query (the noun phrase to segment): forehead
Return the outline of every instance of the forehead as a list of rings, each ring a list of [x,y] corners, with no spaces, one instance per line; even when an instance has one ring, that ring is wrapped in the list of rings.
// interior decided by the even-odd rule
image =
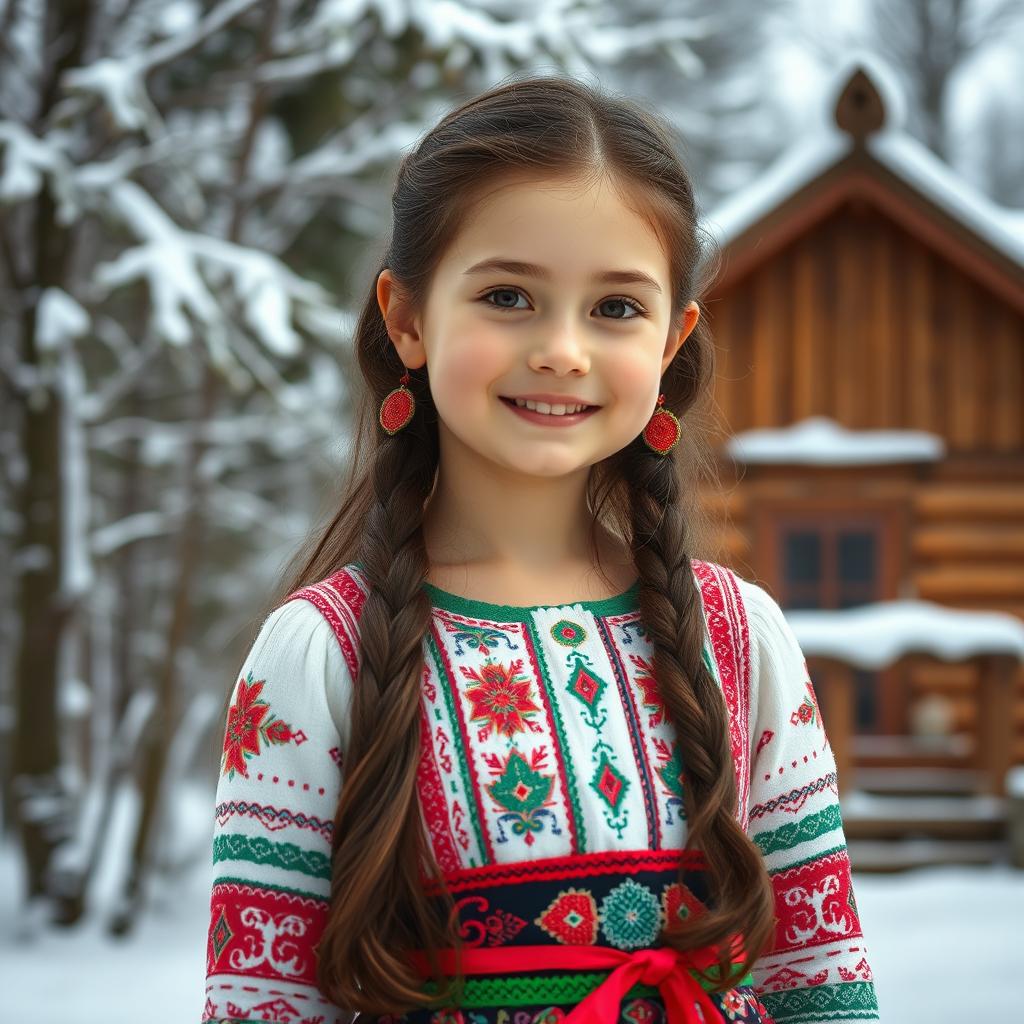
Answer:
[[[649,217],[636,198],[624,194],[605,176],[595,179],[541,179],[519,176],[497,183],[470,202],[457,235],[447,249],[442,264],[448,274],[459,275],[477,262],[497,256],[539,264],[551,269],[555,278],[590,278],[611,269],[628,266],[642,270],[659,281],[668,294],[668,264],[664,248]]]

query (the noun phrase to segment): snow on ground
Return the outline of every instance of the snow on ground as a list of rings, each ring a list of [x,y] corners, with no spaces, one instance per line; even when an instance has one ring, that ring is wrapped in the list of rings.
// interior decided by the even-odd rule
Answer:
[[[96,919],[76,930],[44,932],[33,942],[18,934],[14,895],[20,888],[20,867],[11,846],[0,844],[0,989],[4,994],[2,1020],[21,1024],[199,1024],[204,1000],[205,947],[212,866],[207,858],[151,902],[150,911],[127,942],[107,937]],[[1002,865],[983,868],[936,868],[895,875],[855,875],[854,885],[884,1024],[960,1024],[965,1020],[1010,1020],[1006,1007],[1015,1005],[1024,913],[1024,873]],[[194,789],[188,796],[191,842],[202,835],[204,807],[212,811],[213,795]],[[100,899],[110,896],[118,858],[109,857],[96,887]],[[125,798],[117,808],[122,820],[114,835],[124,834],[132,813],[132,800]]]

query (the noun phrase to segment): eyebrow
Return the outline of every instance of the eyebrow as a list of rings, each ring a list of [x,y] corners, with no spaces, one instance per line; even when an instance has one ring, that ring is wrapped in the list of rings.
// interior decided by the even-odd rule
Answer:
[[[548,269],[536,264],[497,257],[479,261],[464,272],[464,276],[476,274],[498,272],[536,278],[542,280],[551,280],[552,274]],[[602,283],[629,284],[640,284],[650,288],[660,294],[662,289],[655,279],[648,274],[639,270],[629,269],[627,270],[610,270],[594,275],[593,280]]]

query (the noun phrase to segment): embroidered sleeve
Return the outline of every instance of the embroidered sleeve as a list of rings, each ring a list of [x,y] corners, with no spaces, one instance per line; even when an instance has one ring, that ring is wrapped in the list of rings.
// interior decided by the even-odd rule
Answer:
[[[340,792],[343,742],[338,724],[347,721],[351,677],[331,626],[311,603],[296,598],[269,614],[242,666],[227,714],[215,801],[211,911],[207,949],[206,998],[202,1021],[219,1023],[246,1020],[287,1020],[299,1024],[347,1024],[352,1016],[331,1003],[318,990],[315,977],[316,947],[327,919],[333,818]]]
[[[827,1021],[878,1021],[877,1000],[855,899],[837,789],[835,760],[821,716],[803,652],[778,603],[760,586],[741,579],[742,593],[750,624],[751,719],[751,781],[748,831],[761,850],[773,883],[777,922],[773,946],[755,965],[752,973],[757,991],[776,1024],[822,1024]]]

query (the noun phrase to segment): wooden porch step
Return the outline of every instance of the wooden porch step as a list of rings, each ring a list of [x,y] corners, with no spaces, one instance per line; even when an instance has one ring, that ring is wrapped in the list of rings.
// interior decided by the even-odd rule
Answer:
[[[866,767],[856,766],[852,772],[851,790],[890,795],[970,795],[981,791],[986,781],[984,773],[969,768],[923,768],[915,766],[891,767]]]
[[[868,734],[854,735],[851,739],[851,750],[853,761],[857,768],[886,768],[961,769],[968,766],[973,752],[973,738],[961,733],[946,737],[921,738],[903,735],[874,735]]]
[[[1009,844],[1005,841],[992,840],[982,841],[922,839],[892,840],[873,840],[861,839],[849,842],[848,847],[852,869],[856,872],[871,873],[899,872],[925,867],[945,865],[972,865],[985,866],[1009,862]]]
[[[987,795],[882,795],[858,791],[844,793],[840,801],[845,833],[848,839],[905,839],[918,838],[972,840],[1002,840],[1006,834],[1006,802],[1003,798]]]

